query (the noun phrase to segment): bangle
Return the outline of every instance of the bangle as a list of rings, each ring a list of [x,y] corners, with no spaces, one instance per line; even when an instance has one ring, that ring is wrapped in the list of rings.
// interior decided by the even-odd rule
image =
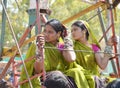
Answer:
[[[111,52],[112,54],[112,47],[110,46],[106,46],[104,51],[105,55],[109,57],[110,59],[112,57]]]
[[[112,53],[112,47],[110,46],[106,46],[104,52],[110,54]]]
[[[36,62],[40,62],[42,60],[42,56],[40,54],[36,54]]]
[[[39,59],[34,60],[37,62],[41,62],[43,60]]]
[[[66,37],[64,40],[64,49],[68,49],[73,47],[73,41],[69,38]]]

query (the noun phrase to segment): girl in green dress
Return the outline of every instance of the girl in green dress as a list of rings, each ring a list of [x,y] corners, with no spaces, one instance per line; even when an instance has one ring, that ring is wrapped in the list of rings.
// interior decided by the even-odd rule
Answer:
[[[55,19],[52,19],[45,24],[45,28],[43,34],[38,36],[38,44],[39,48],[37,52],[39,54],[39,58],[40,58],[41,48],[40,46],[44,46],[44,55],[45,59],[44,60],[44,64],[46,72],[54,71],[58,70],[65,74],[66,75],[72,78],[75,82],[77,86],[77,88],[94,88],[94,83],[93,78],[91,78],[88,74],[87,77],[89,80],[89,82],[87,81],[86,76],[83,74],[87,72],[81,67],[74,62],[76,58],[76,56],[73,50],[73,46],[72,45],[69,41],[69,39],[65,37],[66,35],[66,29],[61,23],[61,22]],[[34,75],[35,74],[41,73],[43,68],[41,65],[42,61],[40,59],[36,58],[35,59],[31,61],[26,63],[26,67],[28,71],[30,77]],[[36,53],[36,45],[34,42],[30,47],[26,56],[26,58],[28,58],[35,55]],[[37,78],[36,78],[32,80],[32,85],[33,83],[34,88],[40,88],[40,83],[39,85],[40,80]],[[22,69],[22,73],[20,80],[21,81],[25,80],[27,78],[25,74],[24,69]],[[30,88],[29,84],[27,83],[21,85],[21,88]],[[59,39],[61,42],[61,38],[62,39],[67,42],[64,43],[64,47],[63,45],[60,46],[59,43]],[[89,85],[89,83],[90,81],[91,83],[93,85]],[[66,50],[61,50],[63,49],[68,49]],[[56,48],[60,48],[61,49],[56,49]],[[59,45],[60,47],[58,47]]]
[[[113,43],[116,41],[115,38],[110,38],[107,43],[108,46],[106,47],[110,49],[109,50],[105,52],[103,58],[102,55],[98,52],[100,51],[100,47],[99,43],[98,43],[96,38],[92,32],[92,31],[89,26],[87,22],[83,21],[77,21],[73,23],[71,27],[71,31],[72,37],[74,40],[74,49],[77,50],[83,50],[83,52],[76,52],[75,51],[76,55],[77,60],[76,58],[77,65],[78,64],[88,71],[93,75],[98,75],[98,76],[100,75],[99,68],[104,69],[105,69],[108,63],[109,59],[111,56],[110,54]]]

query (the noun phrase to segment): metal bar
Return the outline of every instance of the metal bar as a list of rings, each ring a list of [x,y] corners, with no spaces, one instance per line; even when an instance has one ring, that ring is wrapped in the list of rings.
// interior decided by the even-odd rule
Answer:
[[[36,0],[36,20],[38,33],[37,33],[38,35],[41,31],[40,19],[40,15],[39,10],[40,9],[39,5],[40,1],[38,0]]]
[[[19,46],[21,47],[26,38],[31,31],[34,26],[36,22],[34,22],[33,25],[32,25],[26,29],[26,30],[21,38],[19,42]]]
[[[15,86],[18,82],[18,78],[16,74],[15,73],[17,72],[17,68],[14,66],[15,62],[16,61],[13,61],[12,66],[13,71],[14,75],[13,73],[14,79],[13,85]],[[18,86],[14,87],[17,88],[18,88]]]
[[[106,30],[104,23],[102,16],[103,15],[99,12],[101,12],[99,7],[97,12],[100,13],[98,15],[100,22],[101,28],[104,35],[105,32],[105,28]],[[107,36],[106,35],[103,36],[105,40],[106,43],[107,41]]]
[[[38,30],[38,34],[40,34],[42,31],[40,23],[40,17],[39,8],[39,4],[40,0],[36,0],[36,17]],[[46,72],[44,66],[44,48],[41,49],[42,60],[42,64],[41,64],[43,68],[42,69],[42,74],[43,72],[42,77],[44,78],[42,78],[44,82],[46,78]],[[45,88],[43,86],[40,87]],[[38,47],[37,44],[36,47]],[[43,47],[42,45],[41,47]]]
[[[42,75],[42,73],[38,74],[37,74],[31,77],[30,76],[30,80],[31,80],[37,77]],[[23,84],[29,81],[28,80],[28,79],[25,80],[21,82],[17,82],[19,83],[15,86]]]
[[[3,8],[2,15],[2,26],[1,31],[0,44],[0,58],[2,55],[2,53],[3,49],[2,51],[4,40],[5,31],[6,19],[6,15],[4,10]],[[4,0],[3,2],[5,6],[6,9],[7,6],[7,0]]]
[[[24,63],[22,61],[18,62],[18,63],[14,65],[16,67],[22,65]],[[33,59],[34,58],[36,57],[34,56],[31,57],[26,59],[24,62],[27,62]]]
[[[113,35],[111,36],[115,37],[115,32],[114,23],[113,14],[112,7],[113,9],[112,4],[110,1],[110,13],[111,19],[112,29],[112,33]],[[119,64],[118,57],[116,57],[116,63],[118,74],[117,73],[118,77],[120,77],[120,69]],[[114,44],[114,50],[116,54],[117,52],[117,46],[116,45],[118,44]]]
[[[93,5],[82,11],[81,11],[78,13],[70,17],[63,21],[61,22],[64,24],[66,24],[71,21],[89,12],[103,5],[105,5],[105,3],[99,2],[97,2],[97,3]]]
[[[98,14],[102,14],[100,13],[106,9],[103,9],[103,10],[94,15],[86,20],[87,22],[94,18],[96,16],[98,16]]]
[[[12,56],[5,67],[0,75],[0,81],[5,75],[12,62],[14,61],[14,58],[15,58],[15,53],[14,56]],[[15,52],[16,53],[16,52]]]
[[[103,35],[99,40],[100,43],[101,41],[110,29],[112,26],[113,25],[110,25],[107,30],[103,33]]]

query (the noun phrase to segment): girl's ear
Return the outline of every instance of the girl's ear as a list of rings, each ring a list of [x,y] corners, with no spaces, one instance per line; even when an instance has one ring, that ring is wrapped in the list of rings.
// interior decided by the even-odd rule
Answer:
[[[86,32],[86,30],[82,30],[83,34],[87,33]]]

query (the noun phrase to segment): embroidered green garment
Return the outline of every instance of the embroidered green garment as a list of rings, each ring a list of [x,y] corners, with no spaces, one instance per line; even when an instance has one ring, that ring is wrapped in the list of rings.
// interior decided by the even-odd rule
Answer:
[[[57,70],[62,71],[65,75],[73,77],[74,80],[78,87],[79,88],[94,88],[94,83],[93,79],[89,74],[85,75],[86,71],[85,73],[85,70],[74,62],[70,64],[65,61],[63,56],[59,50],[50,48],[49,49],[46,47],[54,47],[52,48],[56,47],[52,45],[53,44],[47,43],[45,45],[46,49],[45,47],[45,58],[44,63],[46,72]],[[34,64],[34,60],[31,61],[26,63],[26,67],[28,71],[30,77],[33,76],[34,70],[33,66]],[[35,44],[32,44],[29,50],[28,49],[27,58],[28,58],[35,55],[35,52],[36,48]],[[35,78],[35,79],[31,81],[33,86],[33,88],[38,88],[38,87],[40,88],[40,80],[37,78]],[[22,69],[21,78],[20,76],[20,81],[22,81],[26,79],[27,78],[25,74],[24,69]],[[22,85],[21,84],[20,88],[30,88],[29,83],[26,83]]]
[[[93,75],[99,75],[99,69],[97,64],[95,60],[95,56],[94,53],[87,52],[83,52],[86,51],[92,51],[93,52],[93,50],[87,46],[83,44],[78,41],[75,41],[74,44],[74,49],[77,50],[82,50],[84,51],[82,52],[76,52],[76,59],[77,57],[76,62],[80,65],[85,69],[91,73]],[[87,22],[83,21],[82,21],[85,25],[89,33],[89,39],[88,40],[90,44],[94,44],[98,46],[100,49],[100,46],[96,39],[89,26]]]

